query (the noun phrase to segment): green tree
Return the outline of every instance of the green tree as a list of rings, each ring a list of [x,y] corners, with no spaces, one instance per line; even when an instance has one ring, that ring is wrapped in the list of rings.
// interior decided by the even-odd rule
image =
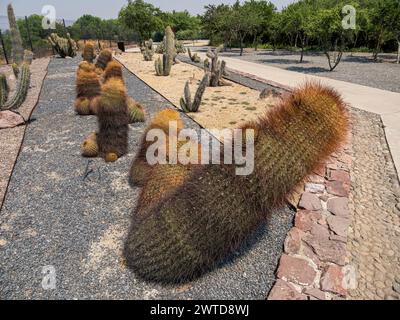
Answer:
[[[147,39],[151,38],[153,32],[160,30],[163,26],[163,22],[160,13],[162,12],[151,4],[147,3],[142,0],[128,0],[128,4],[121,9],[119,13],[119,18],[122,23],[128,28],[136,32],[139,35],[141,43]]]

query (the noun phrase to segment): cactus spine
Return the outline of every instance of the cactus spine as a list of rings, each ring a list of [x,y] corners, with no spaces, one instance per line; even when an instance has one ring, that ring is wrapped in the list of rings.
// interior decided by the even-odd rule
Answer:
[[[128,117],[127,98],[125,86],[121,79],[115,78],[110,78],[102,87],[101,96],[99,100],[99,104],[97,112],[98,123],[99,129],[97,135],[97,140],[99,147],[99,153],[107,162],[116,160],[123,155],[127,153],[128,145]]]
[[[54,49],[57,54],[62,58],[69,57],[75,57],[77,53],[77,45],[75,41],[71,38],[69,33],[67,33],[67,38],[59,37],[56,33],[52,33],[48,38],[48,40]]]
[[[160,56],[155,62],[155,66],[156,74],[159,76],[169,76],[176,54],[174,34],[172,30],[168,25],[165,30],[164,45],[164,52],[161,60]]]
[[[113,60],[109,62],[104,72],[103,78],[105,83],[106,81],[110,80],[108,79],[115,77],[120,79],[123,80],[123,75],[121,66],[117,61]]]
[[[112,59],[112,53],[111,51],[107,49],[103,49],[100,53],[97,59],[97,61],[95,65],[96,67],[104,71],[106,68],[108,64]]]
[[[22,40],[18,26],[16,20],[13,8],[11,4],[9,4],[7,8],[8,17],[10,28],[11,35],[12,49],[12,55],[14,63],[16,63],[19,68],[23,62],[24,54],[24,50],[22,44]]]
[[[0,107],[7,101],[9,93],[9,87],[8,85],[6,76],[4,74],[0,74]]]
[[[153,46],[153,41],[152,39],[148,39],[150,40],[144,42],[143,46],[141,48],[141,52],[143,56],[145,61],[152,61],[155,52]]]
[[[213,51],[209,48],[207,53],[207,57],[211,59],[211,69],[208,70],[211,72],[210,79],[210,86],[213,87],[222,86],[227,84],[223,82],[223,81],[222,77],[227,74],[225,69],[226,65],[225,61],[219,61],[218,58],[219,53],[222,47],[220,46]],[[207,71],[206,67],[206,63],[205,66],[205,71]]]
[[[255,137],[254,172],[247,176],[238,176],[235,172],[235,165],[213,165],[199,166],[187,173],[183,182],[179,182],[175,188],[162,196],[155,194],[147,199],[147,203],[139,203],[139,210],[135,215],[141,218],[133,222],[125,246],[125,255],[128,265],[140,276],[148,280],[170,283],[189,281],[214,267],[240,246],[265,220],[268,212],[284,202],[287,194],[342,145],[347,136],[349,122],[345,104],[336,92],[319,84],[308,84],[301,88],[295,90],[268,114],[261,117],[258,121],[248,123],[243,129],[254,129]],[[154,184],[153,190],[164,189],[159,185],[168,183],[173,187],[177,172],[177,165],[157,165],[157,171],[152,172],[145,184]]]
[[[197,112],[201,104],[203,94],[204,94],[205,90],[209,83],[209,75],[207,72],[203,77],[203,78],[198,87],[193,101],[192,103],[191,96],[189,85],[189,81],[187,81],[185,87],[184,91],[184,95],[185,96],[180,99],[180,104],[183,111],[187,113],[188,112]]]
[[[84,60],[92,64],[96,56],[94,52],[94,48],[93,44],[89,43],[87,43],[84,48],[83,50],[82,57]]]
[[[6,102],[2,103],[0,107],[1,110],[13,110],[17,109],[22,105],[26,98],[29,89],[30,83],[30,64],[32,60],[32,54],[29,50],[25,50],[23,62],[19,72],[18,82],[16,90],[13,97]]]

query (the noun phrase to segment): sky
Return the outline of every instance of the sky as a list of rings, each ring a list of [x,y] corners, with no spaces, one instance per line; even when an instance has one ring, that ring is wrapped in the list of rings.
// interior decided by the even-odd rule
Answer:
[[[125,0],[39,0],[0,0],[0,16],[7,16],[6,7],[10,1],[13,5],[16,16],[23,16],[35,13],[40,15],[43,5],[53,5],[56,10],[57,19],[63,18],[69,20],[75,20],[85,13],[90,14],[104,18],[116,18],[121,7],[128,2]],[[170,11],[174,10],[179,11],[187,10],[193,14],[202,13],[205,5],[209,4],[234,3],[236,0],[145,0],[146,2],[151,3],[164,11]],[[295,2],[295,0],[271,0],[279,9],[290,3]]]

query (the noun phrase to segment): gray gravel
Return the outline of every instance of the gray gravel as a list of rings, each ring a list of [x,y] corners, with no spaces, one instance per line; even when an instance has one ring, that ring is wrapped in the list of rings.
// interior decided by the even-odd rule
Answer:
[[[79,147],[84,138],[96,128],[96,118],[75,116],[73,109],[75,72],[79,59],[53,59],[49,66],[49,72],[37,107],[33,114],[34,121],[28,126],[22,149],[17,162],[0,216],[0,299],[219,299],[264,299],[275,281],[274,274],[286,235],[292,224],[294,213],[287,208],[273,213],[267,225],[260,229],[258,234],[235,260],[191,283],[178,287],[166,287],[141,281],[125,266],[121,251],[129,228],[131,217],[140,189],[129,187],[127,173],[146,125],[132,125],[130,129],[130,153],[112,164],[105,164],[101,158],[89,161],[80,156]],[[148,115],[172,106],[165,100],[133,75],[125,71],[125,77],[129,93],[145,106]],[[56,289],[42,289],[42,268],[47,265],[54,266],[56,273]],[[199,128],[192,120],[183,117],[187,127]],[[87,170],[89,175],[84,179]]]
[[[356,53],[351,57],[349,53],[345,53],[340,64],[333,72],[329,72],[327,59],[325,55],[321,53],[305,53],[303,64],[298,63],[301,54],[279,50],[275,52],[271,50],[262,50],[246,52],[241,58],[237,49],[231,52],[221,53],[221,56],[224,56],[246,60],[247,61],[260,63],[292,71],[315,75],[377,88],[396,92],[400,92],[400,65],[388,62],[382,62],[374,63],[371,59],[371,54]],[[386,60],[395,58],[393,55],[380,55]],[[206,51],[205,47],[195,50]]]

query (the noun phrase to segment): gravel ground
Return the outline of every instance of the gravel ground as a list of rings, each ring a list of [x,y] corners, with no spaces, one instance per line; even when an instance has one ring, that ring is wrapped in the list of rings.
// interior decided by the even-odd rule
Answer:
[[[96,128],[96,117],[80,117],[75,115],[73,110],[75,70],[79,59],[53,59],[49,66],[49,70],[38,105],[33,114],[34,121],[28,126],[22,149],[15,168],[0,216],[0,299],[182,299],[264,299],[275,281],[274,274],[287,232],[291,228],[294,214],[287,208],[274,212],[268,222],[236,259],[227,262],[220,268],[191,283],[177,287],[166,287],[141,281],[125,266],[121,252],[124,240],[128,231],[132,213],[140,190],[129,186],[127,176],[129,166],[138,148],[139,140],[145,128],[144,124],[130,126],[130,153],[112,164],[105,164],[101,159],[87,160],[80,156],[79,147],[84,138]],[[171,105],[133,75],[125,71],[125,78],[129,93],[145,106],[148,116]],[[56,289],[43,289],[43,266],[53,266],[55,271]],[[197,123],[184,116],[186,126],[198,129]]]
[[[348,250],[350,254],[350,264],[356,267],[358,284],[357,289],[349,292],[349,299],[400,299],[400,186],[386,140],[382,122],[379,116],[363,111],[353,109],[353,139],[352,150],[354,159],[352,168],[351,181],[350,208],[353,216],[348,238]]]
[[[343,59],[336,69],[332,72],[329,72],[327,59],[324,54],[310,53],[305,53],[303,64],[298,63],[299,58],[299,54],[293,54],[292,52],[284,51],[260,50],[256,52],[253,50],[249,50],[240,58],[238,50],[230,52],[222,53],[221,56],[227,56],[252,62],[263,63],[276,67],[288,70],[325,77],[382,89],[396,92],[400,92],[400,65],[392,63],[375,63],[370,60],[371,54],[366,54],[356,53],[353,57],[348,54],[344,54]],[[196,50],[206,51],[205,47]]]

